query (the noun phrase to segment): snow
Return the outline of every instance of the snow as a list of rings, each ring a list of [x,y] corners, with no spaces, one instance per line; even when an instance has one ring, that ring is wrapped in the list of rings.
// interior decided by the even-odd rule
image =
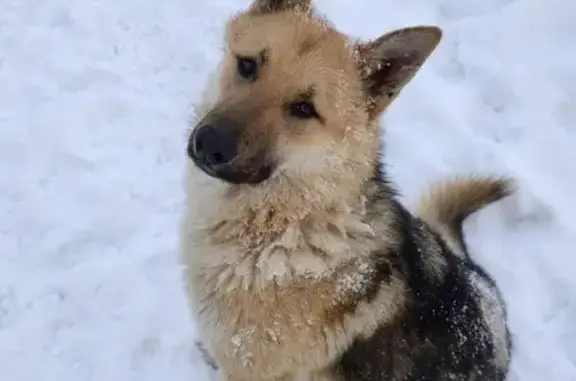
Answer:
[[[177,261],[177,229],[183,200],[182,183],[187,122],[205,76],[217,61],[223,20],[232,12],[246,5],[248,0],[80,1],[4,0],[0,2],[0,377],[2,381],[166,380],[206,381],[209,372],[194,344],[195,330],[189,318]],[[411,206],[428,181],[448,175],[476,171],[512,174],[521,186],[517,196],[486,209],[466,223],[467,238],[474,255],[496,279],[509,306],[509,318],[516,345],[510,381],[567,381],[576,379],[576,253],[576,201],[576,71],[576,3],[572,0],[364,0],[351,3],[344,0],[317,0],[318,8],[343,30],[363,37],[375,37],[392,28],[429,23],[443,27],[445,40],[385,116],[388,170]]]

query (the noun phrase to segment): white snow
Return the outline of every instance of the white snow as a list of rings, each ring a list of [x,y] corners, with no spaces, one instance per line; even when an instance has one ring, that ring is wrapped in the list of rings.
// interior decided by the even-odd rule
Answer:
[[[222,23],[230,13],[248,4],[248,0],[166,0],[162,1],[112,0],[1,0],[0,5],[0,381],[123,381],[136,380],[207,381],[207,370],[194,344],[195,332],[188,315],[177,263],[177,230],[183,198],[181,186],[188,119],[193,101],[199,96],[199,85],[218,59]],[[431,22],[444,28],[444,39],[434,55],[397,100],[386,117],[388,169],[411,205],[428,181],[447,175],[477,171],[510,174],[519,179],[519,195],[485,210],[466,224],[467,238],[473,253],[496,279],[506,299],[516,347],[510,381],[576,381],[576,216],[576,2],[572,0],[360,0],[318,0],[316,4],[342,30],[363,37],[375,37],[392,28]]]

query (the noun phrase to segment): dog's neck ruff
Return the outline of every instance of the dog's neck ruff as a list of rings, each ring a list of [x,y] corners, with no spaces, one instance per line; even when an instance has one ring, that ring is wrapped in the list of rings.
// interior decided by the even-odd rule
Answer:
[[[253,275],[255,266],[266,280],[282,278],[286,276],[306,276],[321,277],[339,264],[369,253],[374,247],[374,231],[366,221],[365,197],[359,192],[348,197],[334,197],[332,192],[299,188],[295,184],[277,183],[269,186],[253,187],[244,190],[224,185],[213,179],[207,180],[205,184],[194,184],[195,190],[189,192],[187,231],[192,236],[199,260],[205,266],[228,266],[236,273],[244,271]],[[206,175],[194,171],[188,175],[195,178]]]

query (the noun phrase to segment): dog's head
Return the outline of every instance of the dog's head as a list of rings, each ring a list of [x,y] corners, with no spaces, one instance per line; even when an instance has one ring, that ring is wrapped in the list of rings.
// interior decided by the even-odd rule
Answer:
[[[264,186],[274,181],[303,182],[314,189],[316,179],[328,177],[333,187],[340,183],[359,183],[362,178],[371,175],[375,161],[379,159],[380,138],[377,119],[423,64],[442,38],[440,28],[430,26],[420,26],[393,31],[369,42],[352,41],[313,12],[310,0],[255,0],[249,9],[233,17],[227,24],[225,47],[226,52],[220,69],[216,100],[194,128],[189,138],[188,153],[195,165],[209,175],[233,186]]]

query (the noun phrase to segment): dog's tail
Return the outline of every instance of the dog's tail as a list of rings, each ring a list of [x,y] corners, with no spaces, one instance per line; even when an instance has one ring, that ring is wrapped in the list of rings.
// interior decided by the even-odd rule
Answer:
[[[509,195],[514,191],[514,184],[512,180],[507,178],[479,177],[470,177],[468,178],[457,178],[441,181],[433,184],[425,195],[421,199],[419,207],[419,217],[427,223],[438,234],[443,238],[449,247],[458,255],[467,257],[468,253],[463,234],[463,223],[466,218],[484,207]]]

